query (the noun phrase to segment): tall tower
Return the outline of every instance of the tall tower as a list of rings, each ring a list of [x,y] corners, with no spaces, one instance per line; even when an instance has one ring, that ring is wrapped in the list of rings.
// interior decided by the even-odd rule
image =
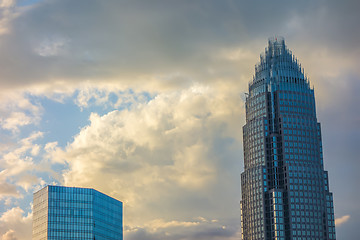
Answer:
[[[333,198],[330,191],[327,171],[324,172],[320,123],[317,122],[315,104],[314,91],[297,60],[286,46],[284,38],[277,38],[269,39],[268,47],[260,57],[260,61],[255,67],[255,75],[249,85],[249,93],[246,99],[246,123],[243,128],[244,166],[244,171],[241,175],[241,187],[242,191],[241,210],[242,238],[246,240],[288,240],[335,240],[335,232]]]

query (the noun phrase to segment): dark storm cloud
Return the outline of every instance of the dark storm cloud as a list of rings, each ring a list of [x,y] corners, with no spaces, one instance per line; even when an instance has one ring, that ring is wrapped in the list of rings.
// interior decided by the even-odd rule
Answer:
[[[3,47],[1,48],[2,54],[2,80],[5,85],[14,84],[10,79],[22,84],[34,81],[50,81],[58,79],[73,81],[97,78],[105,78],[128,74],[132,76],[139,74],[184,71],[202,58],[202,51],[217,42],[224,41],[241,32],[236,26],[235,16],[229,5],[221,5],[215,2],[208,4],[192,3],[190,1],[186,4],[175,1],[154,1],[150,2],[138,1],[113,1],[104,3],[99,1],[48,1],[24,13],[12,23],[10,34],[2,36]],[[221,40],[218,36],[228,36]]]
[[[360,221],[360,208],[358,202],[360,196],[359,192],[355,190],[360,180],[360,176],[358,173],[360,169],[360,152],[359,148],[360,136],[360,109],[359,105],[360,101],[360,96],[358,93],[360,89],[360,80],[358,76],[350,75],[343,75],[342,78],[332,80],[341,82],[338,86],[326,89],[328,93],[333,96],[333,101],[330,102],[329,107],[323,108],[319,108],[319,119],[322,124],[322,131],[323,139],[325,168],[329,171],[330,187],[334,194],[335,212],[337,219],[350,214],[349,220],[345,223],[337,227],[337,233],[338,239],[355,239],[358,234],[355,230]]]
[[[352,46],[359,41],[359,32],[354,30],[359,19],[356,11],[358,2],[304,1],[299,2],[279,1],[196,1],[128,1],[76,1],[65,0],[61,1],[45,1],[23,12],[7,25],[9,32],[1,36],[0,56],[1,84],[5,87],[29,85],[59,81],[74,82],[85,80],[103,81],[107,79],[117,80],[131,79],[144,75],[153,75],[157,76],[179,73],[199,81],[204,80],[211,81],[211,76],[206,75],[206,66],[213,66],[209,55],[224,47],[250,46],[251,42],[259,42],[258,46],[263,46],[266,38],[275,34],[284,35],[294,42],[298,39],[308,38],[308,41],[318,44],[326,39],[329,43],[341,41],[347,46]],[[181,78],[174,80],[176,85],[182,82]]]

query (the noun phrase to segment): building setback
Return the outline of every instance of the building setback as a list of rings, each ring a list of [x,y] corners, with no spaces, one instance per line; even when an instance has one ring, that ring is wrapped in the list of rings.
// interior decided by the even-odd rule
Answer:
[[[93,189],[57,186],[48,186],[33,194],[33,240],[123,240],[122,214],[122,202],[115,199]]]
[[[260,57],[260,61],[255,67],[255,75],[249,85],[249,93],[246,99],[246,123],[243,128],[244,166],[244,171],[241,175],[241,188],[242,192],[241,209],[242,239],[247,240],[287,240],[331,240],[335,239],[335,231],[333,201],[332,194],[329,190],[329,184],[327,171],[324,172],[320,123],[317,122],[315,104],[314,91],[297,60],[286,46],[283,38],[269,39],[268,47]]]

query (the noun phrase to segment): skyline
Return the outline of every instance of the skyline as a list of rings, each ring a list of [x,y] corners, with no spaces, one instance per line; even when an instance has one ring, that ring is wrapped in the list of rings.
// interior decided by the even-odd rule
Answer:
[[[95,188],[124,202],[124,239],[240,239],[240,174],[243,169],[242,127],[245,122],[244,100],[259,54],[264,51],[268,38],[277,35],[285,37],[288,46],[299,59],[315,91],[317,115],[322,127],[325,168],[329,173],[331,190],[334,194],[337,239],[352,239],[357,236],[356,227],[360,222],[360,210],[357,201],[360,197],[355,184],[360,181],[358,155],[360,112],[359,106],[360,74],[358,63],[360,36],[357,29],[359,3],[355,1],[305,1],[297,4],[284,1],[263,2],[229,1],[108,1],[17,1],[5,0],[0,3],[0,66],[1,70],[0,111],[0,239],[31,240],[31,202],[33,192],[48,184]]]

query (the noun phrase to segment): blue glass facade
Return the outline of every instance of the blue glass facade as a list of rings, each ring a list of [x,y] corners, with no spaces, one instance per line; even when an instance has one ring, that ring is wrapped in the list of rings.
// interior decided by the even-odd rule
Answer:
[[[119,201],[93,189],[56,186],[48,186],[34,194],[33,221],[33,240],[78,240],[82,239],[101,240],[123,240],[122,215],[122,202]]]
[[[268,239],[275,240],[291,239],[296,240],[314,239],[318,240],[328,239],[335,240],[335,231],[333,201],[332,194],[329,190],[328,176],[323,166],[322,145],[320,123],[317,123],[314,93],[298,61],[286,47],[283,38],[269,39],[269,45],[265,52],[260,58],[260,63],[255,66],[255,75],[249,86],[249,94],[246,100],[246,123],[243,128],[244,154],[244,171],[241,175],[242,198],[241,202],[242,230],[242,238],[248,240]]]

